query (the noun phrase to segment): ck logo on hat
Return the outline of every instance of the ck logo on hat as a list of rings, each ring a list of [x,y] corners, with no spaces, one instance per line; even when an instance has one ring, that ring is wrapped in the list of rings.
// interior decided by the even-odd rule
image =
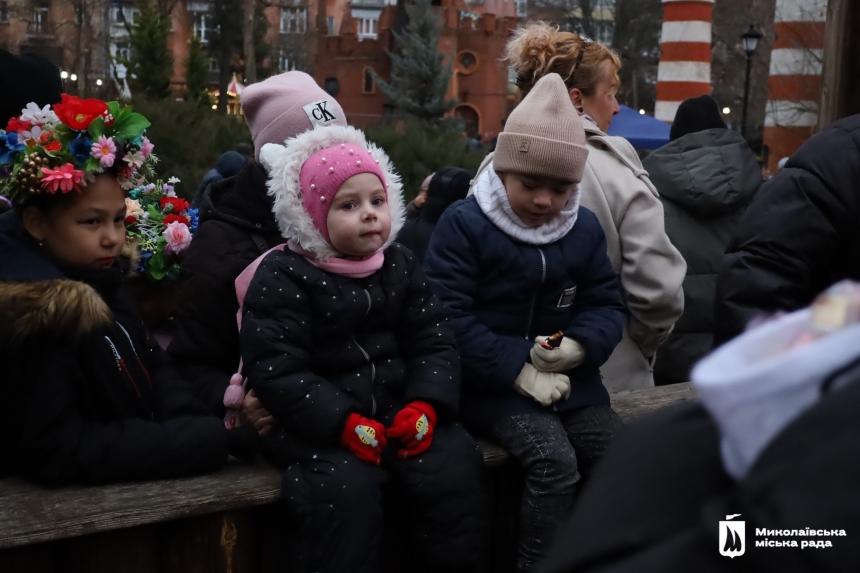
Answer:
[[[313,102],[303,107],[309,119],[314,126],[327,125],[337,120],[336,116],[332,110],[333,106],[331,100],[321,100],[316,102]]]
[[[745,521],[730,521],[741,514],[735,514],[726,516],[726,521],[719,521],[719,550],[721,555],[732,558],[743,555],[745,551]]]
[[[519,151],[525,153],[529,153],[530,141],[525,139],[523,140],[522,140],[519,147]]]

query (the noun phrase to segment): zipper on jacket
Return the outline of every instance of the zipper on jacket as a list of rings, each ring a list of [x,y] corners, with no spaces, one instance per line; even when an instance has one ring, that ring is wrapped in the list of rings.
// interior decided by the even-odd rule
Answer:
[[[542,287],[545,281],[547,269],[546,259],[542,249],[537,248],[541,258],[542,268],[541,280],[538,288],[534,293],[532,298],[525,336],[525,340],[531,340],[530,331],[532,324],[535,308],[537,296],[541,287]]]
[[[152,388],[152,381],[147,369],[141,360],[137,352],[133,342],[129,334],[125,328],[117,320],[115,322],[123,332],[127,338],[139,365],[144,373],[147,379],[150,388]]]
[[[131,383],[135,391],[138,398],[142,398],[140,392],[131,375],[128,371],[122,358],[112,340],[108,336],[104,336],[111,349],[121,376],[124,374]]]
[[[353,335],[353,341],[363,355],[365,359],[371,366],[371,388],[372,408],[371,417],[375,415],[377,408],[377,403],[373,391],[373,387],[375,380],[375,366],[371,360],[369,354],[358,344],[357,339]],[[367,298],[368,306],[365,314],[365,318],[369,313],[372,306],[372,301],[371,296],[366,289],[362,289]]]

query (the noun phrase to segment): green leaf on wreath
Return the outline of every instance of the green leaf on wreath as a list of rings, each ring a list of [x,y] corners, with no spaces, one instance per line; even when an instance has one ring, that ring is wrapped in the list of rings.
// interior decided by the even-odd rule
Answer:
[[[105,121],[102,117],[98,117],[91,122],[88,128],[88,133],[95,142],[98,138],[98,137],[104,135],[106,131]]]

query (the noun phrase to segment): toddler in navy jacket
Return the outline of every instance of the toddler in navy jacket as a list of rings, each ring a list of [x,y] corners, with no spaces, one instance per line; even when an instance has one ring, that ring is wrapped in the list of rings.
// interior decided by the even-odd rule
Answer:
[[[568,517],[580,472],[595,463],[622,422],[609,406],[609,397],[598,372],[620,340],[626,319],[614,272],[610,265],[604,233],[595,215],[579,205],[579,185],[587,158],[584,130],[560,76],[551,74],[541,79],[507,121],[491,165],[478,173],[474,196],[451,206],[439,221],[424,263],[430,286],[448,307],[460,354],[463,371],[461,418],[476,431],[485,434],[511,452],[526,469],[527,481],[521,516],[520,570],[530,570],[544,553],[556,529]],[[546,349],[539,344],[560,330],[564,336],[558,348]]]

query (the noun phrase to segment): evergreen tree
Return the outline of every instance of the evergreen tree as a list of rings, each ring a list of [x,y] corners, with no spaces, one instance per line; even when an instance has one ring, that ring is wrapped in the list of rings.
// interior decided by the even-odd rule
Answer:
[[[131,54],[128,61],[123,63],[128,67],[130,88],[134,94],[143,95],[153,99],[166,99],[171,95],[170,84],[173,68],[173,54],[168,48],[168,37],[171,27],[170,17],[161,15],[151,0],[144,0],[140,5],[140,14],[137,22],[128,26],[129,30],[129,41]]]
[[[209,91],[206,88],[206,77],[211,59],[206,50],[199,37],[193,36],[189,42],[189,47],[188,56],[185,61],[186,71],[186,87],[185,100],[190,103],[204,107],[210,107]]]
[[[457,100],[445,98],[453,71],[451,64],[444,64],[444,54],[438,53],[438,48],[442,25],[440,18],[432,11],[430,0],[415,0],[415,4],[405,6],[409,21],[404,32],[393,32],[399,51],[396,53],[388,52],[392,64],[391,81],[387,83],[374,73],[374,80],[390,102],[397,108],[409,114],[427,120],[439,119],[456,106]]]

